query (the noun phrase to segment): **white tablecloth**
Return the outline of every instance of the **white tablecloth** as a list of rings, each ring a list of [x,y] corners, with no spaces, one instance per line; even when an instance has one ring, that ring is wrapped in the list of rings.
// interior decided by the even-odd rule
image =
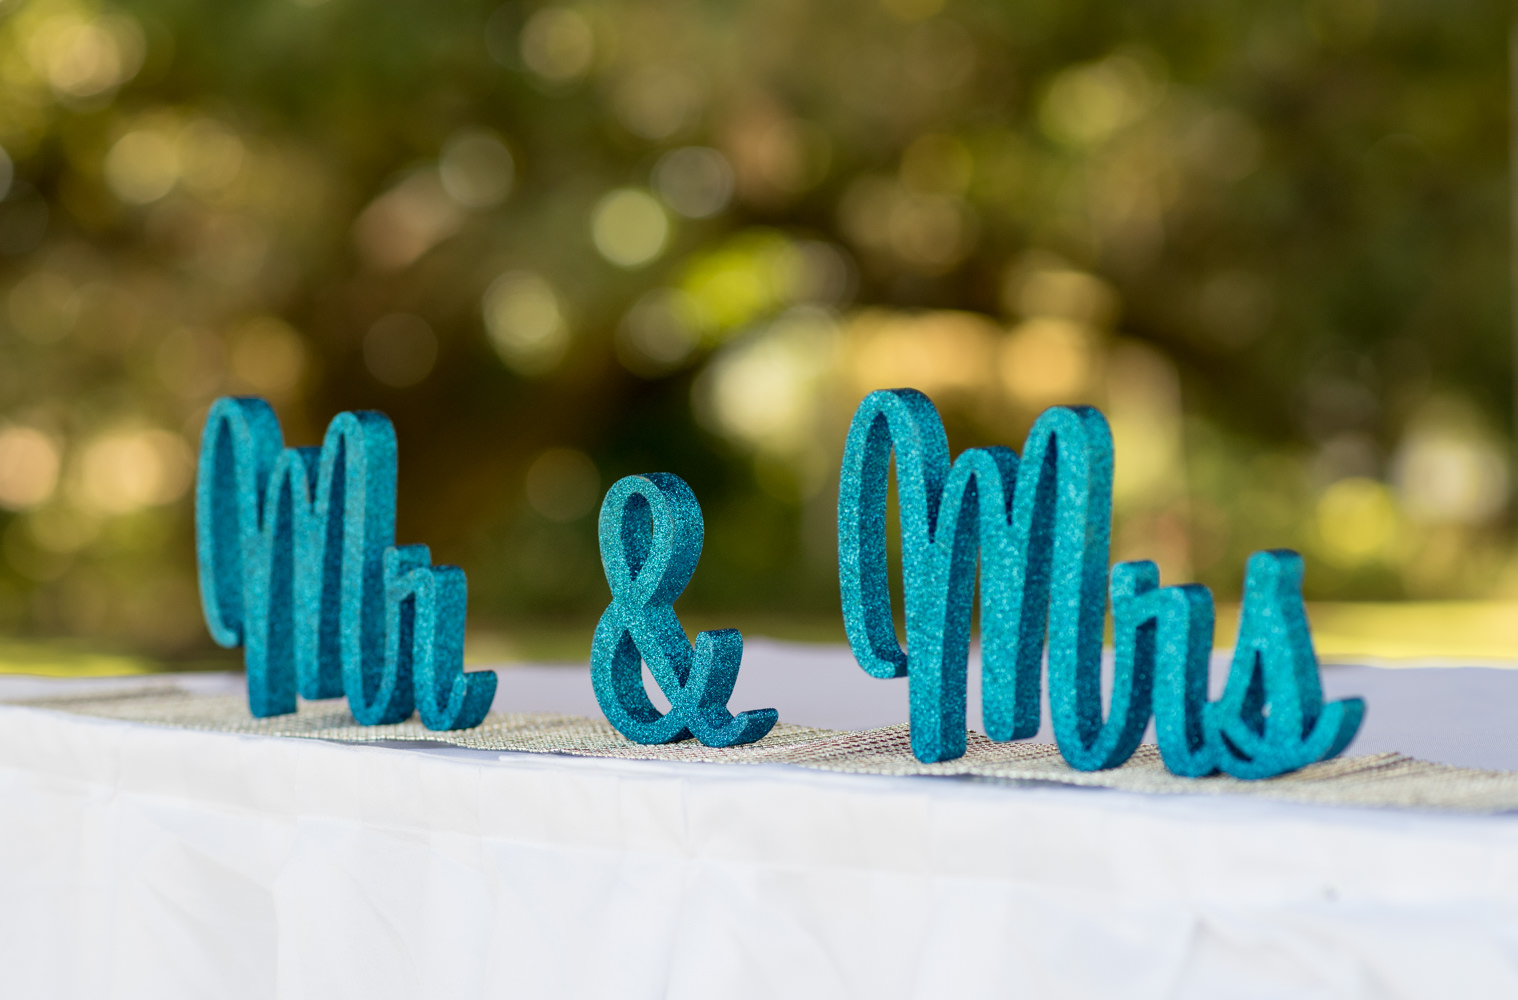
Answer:
[[[449,748],[375,747],[170,730],[27,708],[0,706],[0,995],[7,997],[597,997],[1127,997],[1518,997],[1518,816],[1436,815],[940,780],[834,775],[776,766],[725,767],[474,752]],[[1503,722],[1518,698],[1518,671],[1327,669],[1329,691],[1368,695],[1367,730],[1351,753],[1385,748],[1477,767],[1518,763]],[[752,643],[734,707],[778,706],[787,721],[859,727],[903,719],[904,685],[856,677],[841,651]],[[583,669],[507,668],[498,708],[594,711]],[[81,685],[0,677],[0,700]],[[187,684],[224,691],[236,678],[200,675]],[[818,692],[797,683],[825,676]]]

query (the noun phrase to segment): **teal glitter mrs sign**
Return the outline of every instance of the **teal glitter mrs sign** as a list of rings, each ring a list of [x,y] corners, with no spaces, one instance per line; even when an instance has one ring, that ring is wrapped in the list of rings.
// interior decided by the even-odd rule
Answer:
[[[202,606],[212,639],[224,647],[243,646],[251,714],[261,718],[295,712],[298,700],[346,696],[355,718],[365,726],[403,721],[417,710],[428,729],[445,730],[476,726],[488,711],[498,682],[493,671],[463,672],[463,634],[467,594],[464,573],[455,566],[433,566],[426,546],[394,546],[397,445],[392,424],[383,414],[369,411],[342,413],[331,422],[321,447],[285,448],[278,419],[265,400],[231,396],[214,402],[203,431],[196,486],[196,544]]]
[[[1249,560],[1238,644],[1223,696],[1208,702],[1208,673],[1215,618],[1210,592],[1198,585],[1162,587],[1152,562],[1109,564],[1113,447],[1106,419],[1092,407],[1052,407],[1033,424],[1021,459],[1007,447],[969,449],[952,462],[942,421],[929,398],[912,389],[871,392],[857,408],[846,439],[838,509],[839,573],[845,626],[856,661],[873,677],[908,677],[913,752],[926,763],[962,757],[966,744],[966,683],[972,607],[979,567],[984,727],[999,742],[1037,734],[1046,638],[1050,704],[1055,738],[1066,761],[1081,771],[1116,767],[1132,756],[1153,716],[1162,759],[1177,775],[1200,776],[1222,771],[1240,778],[1271,777],[1335,755],[1354,738],[1365,708],[1358,698],[1325,705],[1300,593],[1303,562],[1294,552],[1258,552]],[[899,645],[888,585],[886,515],[888,471],[894,452],[899,494],[906,649]],[[1116,651],[1110,703],[1103,715],[1101,643],[1110,595]]]
[[[612,600],[601,617],[594,635],[591,658],[592,684],[599,704],[611,724],[628,739],[639,744],[664,744],[694,737],[706,746],[723,747],[752,743],[771,731],[779,715],[769,708],[732,714],[727,707],[737,678],[742,655],[742,634],[732,629],[699,632],[693,648],[671,606],[686,587],[698,563],[705,534],[699,503],[685,481],[671,473],[628,476],[614,484],[604,498],[599,517],[599,548]],[[648,697],[643,678],[644,662],[672,708],[661,714]]]

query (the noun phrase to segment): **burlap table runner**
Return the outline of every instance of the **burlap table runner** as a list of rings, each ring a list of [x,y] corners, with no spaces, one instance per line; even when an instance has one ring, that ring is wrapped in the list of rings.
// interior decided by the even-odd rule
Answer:
[[[972,731],[962,759],[927,765],[913,758],[906,724],[854,733],[781,724],[755,745],[713,749],[691,741],[659,747],[630,743],[603,720],[552,714],[491,713],[477,729],[433,733],[416,721],[377,726],[359,726],[342,701],[302,703],[296,714],[266,719],[253,718],[241,697],[190,693],[161,679],[124,690],[14,702],[73,714],[194,730],[317,739],[349,743],[424,742],[487,751],[508,751],[643,760],[730,764],[785,764],[826,771],[860,774],[954,777],[1106,788],[1142,793],[1243,795],[1315,804],[1489,813],[1518,810],[1518,772],[1477,770],[1432,763],[1394,753],[1338,758],[1280,778],[1251,782],[1220,776],[1201,779],[1178,778],[1164,769],[1155,745],[1144,744],[1122,768],[1082,773],[1066,765],[1053,745],[1021,742],[996,743]]]

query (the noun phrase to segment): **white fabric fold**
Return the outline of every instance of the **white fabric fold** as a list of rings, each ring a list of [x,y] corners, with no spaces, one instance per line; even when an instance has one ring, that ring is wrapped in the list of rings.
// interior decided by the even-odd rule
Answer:
[[[0,968],[6,996],[191,998],[662,997],[738,1000],[751,997],[1345,997],[1518,997],[1518,818],[1325,808],[1219,797],[1171,798],[944,780],[827,774],[775,766],[731,767],[365,746],[177,730],[0,705]]]

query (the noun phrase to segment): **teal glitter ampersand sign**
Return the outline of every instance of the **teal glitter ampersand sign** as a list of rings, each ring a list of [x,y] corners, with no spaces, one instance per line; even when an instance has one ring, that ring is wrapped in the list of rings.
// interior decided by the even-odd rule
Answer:
[[[752,743],[767,734],[778,720],[778,712],[769,708],[732,714],[727,707],[737,678],[742,655],[742,636],[734,628],[699,632],[693,649],[671,605],[685,589],[698,563],[704,536],[704,525],[699,504],[686,482],[671,473],[628,476],[615,483],[604,498],[599,517],[599,547],[612,600],[600,619],[593,640],[591,671],[595,695],[609,722],[628,739],[641,744],[663,744],[694,737],[706,746],[723,747]],[[664,714],[653,705],[644,686],[642,667],[645,662],[672,707]]]
[[[1198,585],[1160,587],[1158,567],[1146,560],[1109,566],[1114,449],[1106,419],[1092,407],[1051,407],[1034,422],[1021,459],[1007,447],[969,449],[951,462],[945,429],[931,400],[913,389],[874,391],[857,408],[845,445],[838,509],[839,573],[845,627],[857,662],[874,677],[908,677],[912,750],[923,762],[953,760],[966,752],[966,680],[973,602],[979,569],[985,735],[998,741],[1032,737],[1039,729],[1045,643],[1054,736],[1067,763],[1081,771],[1116,767],[1132,756],[1153,716],[1162,760],[1176,775],[1263,778],[1285,773],[1341,753],[1358,730],[1365,708],[1360,698],[1325,704],[1301,597],[1302,559],[1290,551],[1257,552],[1249,561],[1235,658],[1221,700],[1207,701],[1214,618],[1211,593]],[[898,642],[888,583],[886,512],[889,467],[894,454],[898,482],[906,649]],[[1114,622],[1115,659],[1107,712],[1103,714],[1102,639],[1109,594]]]

